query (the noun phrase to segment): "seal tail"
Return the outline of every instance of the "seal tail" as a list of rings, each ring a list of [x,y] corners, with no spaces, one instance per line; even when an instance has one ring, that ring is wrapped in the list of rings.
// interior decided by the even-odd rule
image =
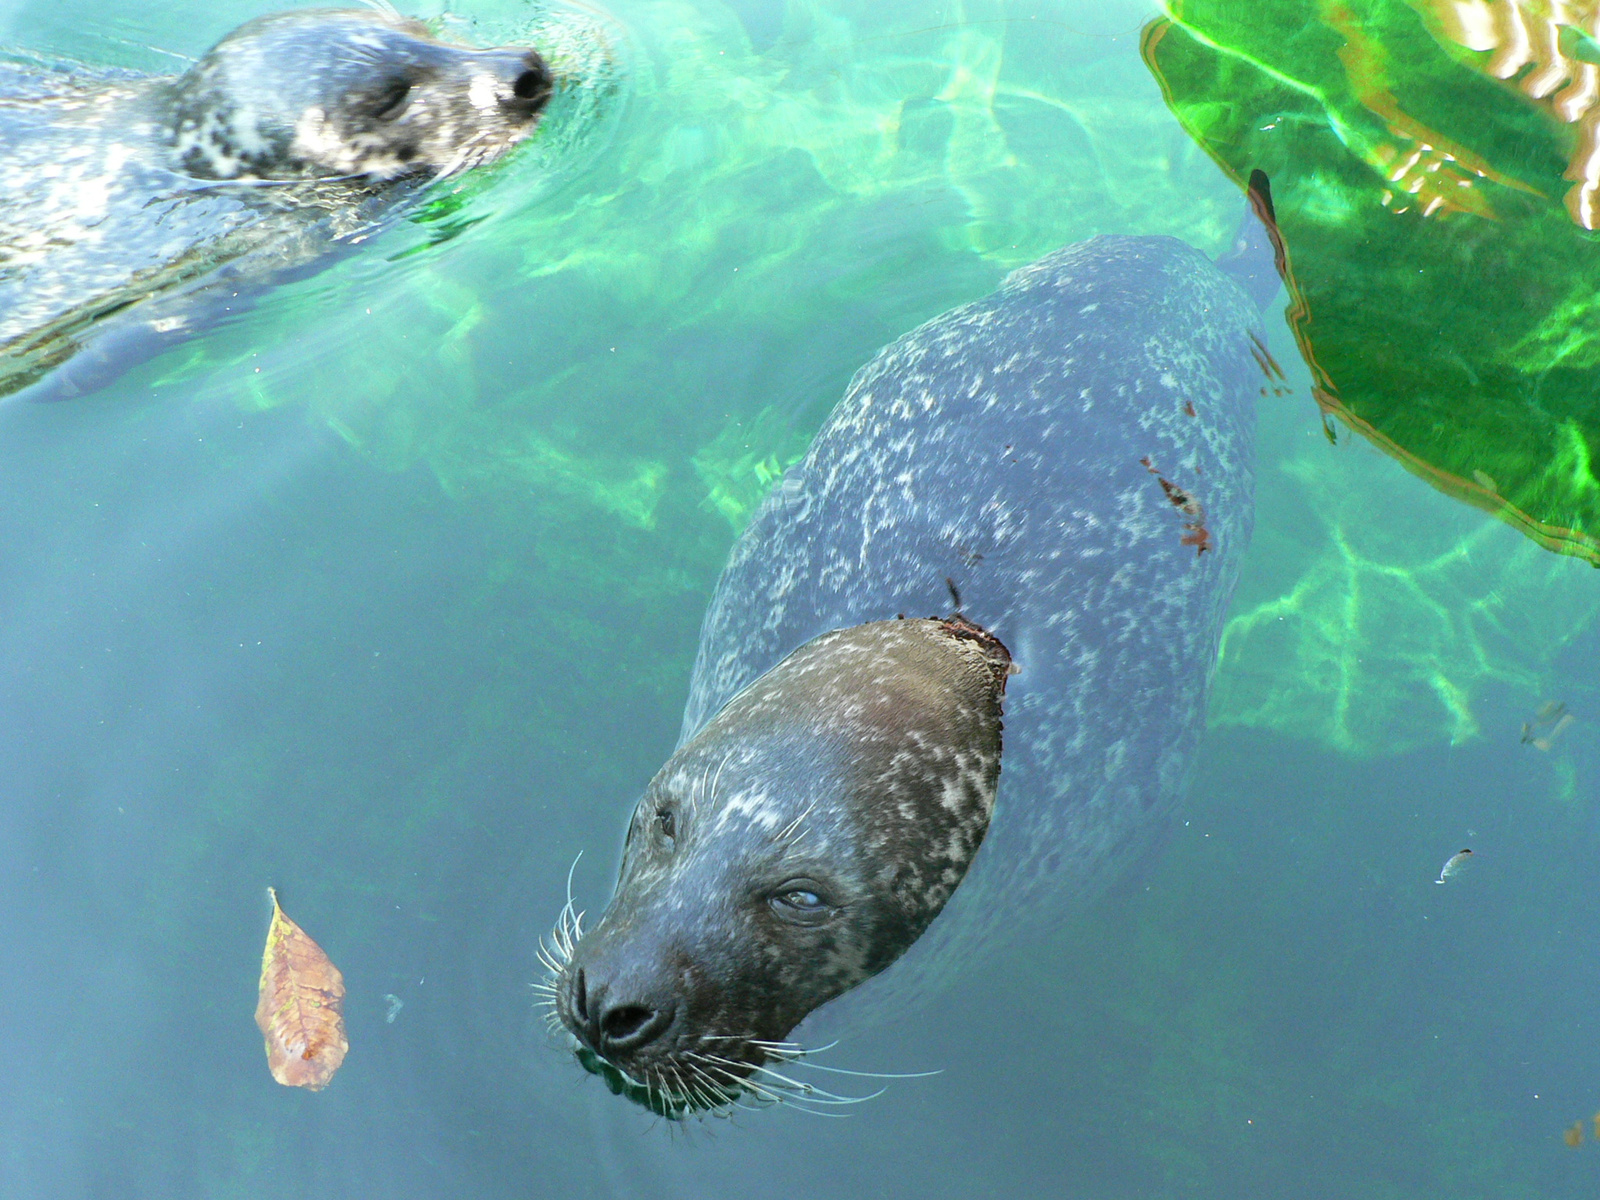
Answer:
[[[1287,264],[1283,240],[1277,225],[1268,177],[1262,170],[1256,169],[1251,172],[1247,188],[1248,208],[1235,235],[1232,247],[1215,261],[1218,268],[1238,282],[1263,313],[1276,296],[1282,283],[1287,280]]]

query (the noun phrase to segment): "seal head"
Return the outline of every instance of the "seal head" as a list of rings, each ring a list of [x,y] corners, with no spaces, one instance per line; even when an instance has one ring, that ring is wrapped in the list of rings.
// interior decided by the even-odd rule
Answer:
[[[449,173],[491,159],[528,134],[552,93],[552,76],[545,62],[531,49],[476,50],[439,43],[422,24],[369,10],[309,10],[265,16],[242,25],[170,85],[167,126],[174,163],[187,174],[209,179],[392,178],[416,172]]]
[[[667,1116],[726,1106],[742,1096],[777,1099],[765,1062],[783,1056],[783,1039],[809,1012],[890,965],[920,936],[961,881],[989,826],[1000,767],[1002,701],[1011,656],[994,636],[960,618],[876,622],[825,634],[804,645],[737,695],[667,762],[647,787],[631,821],[616,895],[593,932],[573,938],[558,930],[554,1009],[586,1066],[643,1105]]]

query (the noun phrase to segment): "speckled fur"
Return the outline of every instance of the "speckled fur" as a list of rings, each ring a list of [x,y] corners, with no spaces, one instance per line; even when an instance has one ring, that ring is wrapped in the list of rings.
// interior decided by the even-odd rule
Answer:
[[[313,263],[341,240],[358,235],[427,177],[492,159],[529,133],[548,93],[548,72],[531,49],[472,50],[438,43],[419,25],[362,9],[300,11],[256,19],[228,36],[184,75],[174,78],[110,77],[0,63],[0,394],[25,385],[77,352],[83,331],[105,316],[235,264],[226,283],[230,292]],[[193,312],[177,305],[156,313],[143,306],[148,333],[181,335]],[[545,79],[542,93],[523,81],[524,98],[513,90],[528,71]]]
[[[434,172],[495,155],[527,134],[537,109],[514,89],[526,71],[543,76],[538,99],[549,96],[549,73],[534,51],[513,49],[473,50],[439,43],[420,22],[394,19],[376,11],[329,9],[281,14],[252,20],[227,37],[164,91],[161,125],[172,161],[193,176],[212,179],[287,179],[354,175],[378,181],[415,171]]]
[[[1026,927],[1114,877],[1179,798],[1200,733],[1220,628],[1252,527],[1253,402],[1262,384],[1255,303],[1204,256],[1174,239],[1103,237],[1058,252],[1011,275],[993,296],[940,317],[885,348],[854,380],[801,463],[778,484],[735,547],[705,618],[679,749],[640,802],[616,899],[577,957],[600,952],[621,980],[661,959],[663,945],[680,932],[734,963],[760,963],[770,1001],[731,990],[695,1002],[733,1032],[746,1019],[788,1033],[783,1022],[881,968],[920,935],[926,922],[902,928],[890,948],[849,923],[823,953],[780,959],[724,916],[743,902],[752,845],[782,859],[770,836],[801,810],[816,833],[807,854],[865,877],[894,875],[919,912],[938,913],[983,832],[970,818],[948,829],[927,799],[955,764],[980,779],[991,765],[964,730],[903,722],[904,752],[875,743],[861,724],[855,676],[840,693],[793,687],[794,663],[839,639],[869,655],[921,623],[889,620],[948,608],[948,579],[958,586],[966,615],[999,638],[1019,671],[1006,692],[1004,774],[983,854],[937,929],[985,938],[998,926]],[[685,858],[641,864],[639,842],[663,795],[693,806],[706,773],[721,780],[699,804],[702,831]],[[791,746],[779,757],[763,752],[766,711],[780,712]],[[632,917],[647,896],[665,914],[647,938]],[[687,982],[701,966],[699,949],[673,956]],[[898,802],[904,788],[924,789],[921,807]],[[875,774],[892,767],[912,783],[892,785]],[[834,786],[830,770],[849,770],[851,786]]]
[[[1260,320],[1251,298],[1201,254],[1173,238],[1102,237],[1067,248],[1013,273],[993,296],[936,319],[885,348],[855,379],[800,465],[776,487],[733,550],[705,619],[683,727],[687,738],[747,683],[820,630],[938,607],[952,578],[970,616],[1009,646],[1020,672],[1008,691],[1005,775],[980,887],[991,918],[1012,921],[1106,882],[1180,796],[1200,734],[1220,629],[1253,523],[1253,403],[1264,380],[1251,336]],[[1162,478],[1199,504],[1210,540],[1201,551]]]
[[[570,1030],[593,1050],[603,1050],[596,1026],[606,1005],[619,999],[677,1010],[671,1031],[636,1054],[612,1055],[613,1064],[639,1079],[674,1070],[710,1039],[730,1062],[763,1061],[750,1039],[780,1040],[808,1011],[882,969],[922,933],[964,875],[987,829],[1001,764],[1001,700],[1010,663],[1003,646],[945,619],[887,621],[828,633],[801,647],[745,690],[675,754],[648,785],[632,821],[616,899],[567,965],[557,1007]],[[769,900],[798,878],[828,901],[829,919],[819,924],[785,921]]]

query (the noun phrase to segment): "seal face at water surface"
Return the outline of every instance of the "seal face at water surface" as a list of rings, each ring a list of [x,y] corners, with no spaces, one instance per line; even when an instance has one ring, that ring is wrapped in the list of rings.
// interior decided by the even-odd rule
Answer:
[[[556,1009],[596,1067],[604,1061],[616,1082],[659,1111],[722,1105],[728,1096],[781,1085],[748,1077],[807,1012],[885,967],[921,934],[963,877],[988,827],[1000,767],[1001,701],[1011,664],[1006,648],[988,632],[958,618],[878,622],[825,634],[800,647],[744,691],[673,755],[647,787],[629,831],[618,894],[596,933],[583,939],[565,964]]]
[[[553,89],[550,73],[536,52],[513,49],[477,51],[436,42],[425,25],[372,11],[328,9],[280,14],[252,20],[224,39],[172,85],[160,126],[177,164],[193,176],[212,179],[359,176],[378,181],[414,171],[442,172],[490,158],[524,136]]]
[[[535,50],[519,48],[478,50],[439,42],[421,24],[367,9],[317,9],[261,17],[232,32],[181,77],[111,79],[86,83],[84,74],[0,64],[0,125],[0,395],[27,386],[76,354],[89,335],[104,338],[108,316],[125,344],[98,364],[73,364],[83,380],[62,383],[67,396],[111,377],[113,361],[138,360],[205,320],[195,299],[206,286],[223,297],[212,320],[241,292],[308,269],[338,244],[365,232],[428,179],[491,160],[528,135],[551,96],[552,74]]]
[[[891,875],[929,844],[908,824],[868,846],[846,834],[870,789],[805,791],[813,763],[861,756],[839,703],[792,691],[783,698],[786,727],[799,739],[781,762],[746,757],[754,726],[743,709],[747,689],[770,689],[791,654],[832,629],[869,645],[896,628],[896,613],[939,611],[954,580],[965,616],[1006,647],[1018,673],[1006,689],[1004,777],[982,852],[929,937],[940,943],[1026,929],[1116,876],[1179,797],[1203,725],[1210,668],[1251,525],[1254,404],[1268,360],[1257,336],[1258,310],[1245,288],[1192,248],[1172,239],[1097,237],[1013,273],[995,295],[936,319],[886,348],[856,377],[800,464],[775,488],[736,545],[706,615],[678,752],[701,766],[701,811],[751,804],[834,823],[828,854]],[[892,961],[922,928],[814,984],[815,956],[804,946],[760,941],[723,915],[745,902],[754,880],[739,869],[756,825],[723,844],[718,823],[701,824],[696,854],[734,870],[686,874],[633,866],[649,825],[660,775],[636,815],[618,892],[592,933],[575,937],[569,920],[558,937],[554,1005],[592,1067],[628,1077],[631,1095],[657,1110],[714,1107],[735,1093],[782,1098],[768,1063],[789,1053],[780,1041],[810,1009]],[[695,1095],[687,1052],[701,1033],[725,1039],[718,1093]],[[920,772],[976,752],[964,733],[917,737],[904,753]],[[605,963],[605,1002],[595,1025],[590,962]],[[735,796],[713,768],[725,759],[742,763]],[[685,1012],[717,1012],[717,1027],[679,1026]],[[887,760],[871,750],[852,769],[870,774]],[[615,1011],[620,1042],[606,1042],[605,1013]],[[759,987],[716,982],[755,977]]]

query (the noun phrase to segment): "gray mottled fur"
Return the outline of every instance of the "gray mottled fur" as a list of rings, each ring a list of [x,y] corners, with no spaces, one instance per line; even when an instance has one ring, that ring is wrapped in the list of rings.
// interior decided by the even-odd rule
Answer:
[[[129,306],[206,279],[227,263],[233,268],[213,291],[231,293],[304,268],[365,229],[429,177],[491,159],[528,134],[549,92],[548,73],[531,49],[474,50],[437,43],[422,26],[368,9],[308,10],[261,18],[241,26],[180,77],[131,78],[0,62],[0,394],[26,385],[75,354],[90,327]],[[151,345],[180,336],[195,319],[194,305],[140,306],[140,332]]]
[[[993,296],[935,319],[887,347],[857,375],[802,462],[775,489],[737,543],[706,615],[683,726],[687,740],[737,692],[797,646],[826,629],[948,607],[947,577],[959,586],[966,614],[1006,643],[1020,672],[1007,690],[1004,771],[989,844],[969,885],[990,922],[1021,923],[1107,881],[1179,797],[1200,734],[1221,625],[1252,526],[1253,402],[1262,384],[1255,305],[1236,283],[1193,249],[1171,238],[1103,237],[1064,249],[1012,274]]]
[[[760,1084],[765,1042],[785,1038],[795,1019],[885,967],[913,943],[956,891],[934,944],[1030,926],[1115,876],[1179,798],[1200,733],[1220,628],[1252,527],[1253,404],[1266,368],[1252,296],[1203,256],[1175,239],[1099,237],[1014,272],[993,296],[940,317],[891,344],[858,374],[801,463],[776,486],[735,547],[706,614],[678,751],[648,787],[634,818],[617,893],[594,933],[566,949],[551,990],[559,1018],[590,1052],[607,1049],[598,993],[616,1010],[659,1015],[659,1036],[611,1055],[612,1068],[641,1064],[637,1100],[664,1111],[646,1070],[652,1063],[680,1082],[704,1030],[742,1034],[737,1059]],[[993,767],[980,725],[916,703],[902,644],[942,623],[896,617],[949,611],[953,583],[965,617],[1004,644],[988,658],[1018,672],[1008,686],[996,676],[989,704],[1004,691],[1005,744],[997,801],[982,801]],[[812,947],[764,933],[762,899],[783,890],[786,875],[832,897]],[[674,804],[693,814],[693,838],[664,855],[647,849],[651,829]],[[886,926],[862,915],[896,903],[920,917]],[[669,1089],[666,1109],[709,1105]],[[740,1075],[725,1065],[718,1086],[736,1093]],[[827,688],[810,684],[812,666],[826,668]],[[864,668],[841,669],[842,647]]]

